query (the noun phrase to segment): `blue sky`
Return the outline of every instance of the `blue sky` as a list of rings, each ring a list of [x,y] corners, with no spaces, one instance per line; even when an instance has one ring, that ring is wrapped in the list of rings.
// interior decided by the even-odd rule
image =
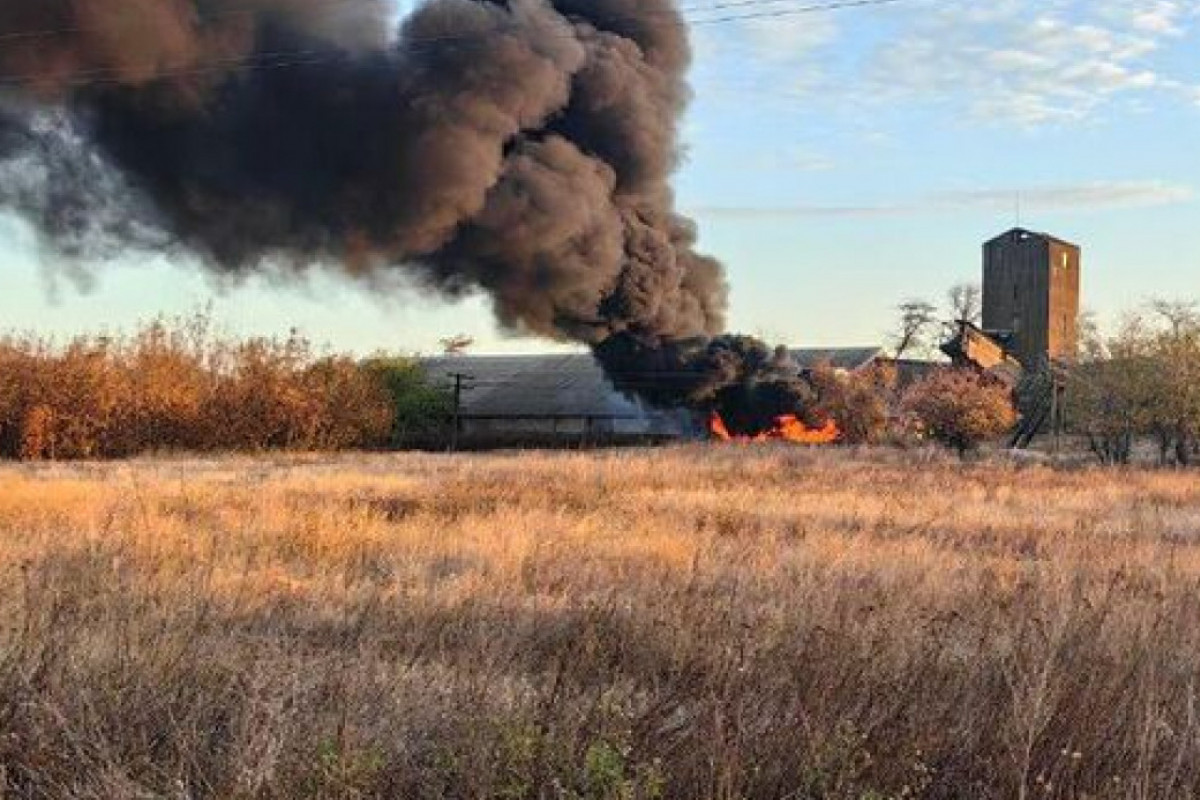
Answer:
[[[1084,304],[1107,320],[1153,296],[1200,298],[1200,61],[1196,58],[1200,0],[899,0],[894,5],[695,26],[694,103],[683,128],[687,154],[677,180],[680,207],[700,221],[703,247],[726,262],[733,290],[730,327],[796,345],[874,344],[884,341],[896,302],[910,296],[938,297],[953,283],[978,280],[981,242],[1015,223],[1018,196],[1023,224],[1078,242],[1084,247]],[[509,338],[496,329],[483,299],[451,304],[401,292],[380,298],[317,276],[302,287],[252,283],[219,287],[189,264],[142,258],[91,268],[85,287],[69,266],[41,260],[29,234],[14,220],[0,219],[0,327],[64,333],[127,326],[161,312],[182,313],[210,303],[225,327],[238,333],[283,333],[294,327],[337,349],[431,351],[439,339],[462,331],[476,337],[479,351],[539,351],[545,342]],[[706,10],[720,0],[685,0],[686,15],[696,22],[730,13]],[[766,9],[793,10],[804,0],[779,0]]]

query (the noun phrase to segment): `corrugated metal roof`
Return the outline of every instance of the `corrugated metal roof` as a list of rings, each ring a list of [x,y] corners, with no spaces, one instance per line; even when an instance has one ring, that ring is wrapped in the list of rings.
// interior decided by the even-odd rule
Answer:
[[[906,388],[923,379],[935,371],[946,368],[948,364],[940,362],[912,359],[899,359],[887,361],[896,371],[896,377],[899,388]]]
[[[422,361],[430,380],[446,384],[454,372],[471,376],[462,400],[462,414],[467,417],[486,418],[551,418],[556,417],[639,418],[676,415],[652,410],[615,390],[591,354],[574,354],[497,356],[467,355],[429,358]],[[790,351],[802,369],[828,362],[836,368],[852,370],[866,365],[881,355],[881,348],[833,348],[829,349],[802,349]]]
[[[789,351],[794,359],[802,369],[810,369],[820,364],[828,364],[838,369],[844,369],[850,371],[856,370],[866,366],[884,355],[883,349],[879,347],[859,347],[857,348],[813,348],[793,349]]]
[[[438,380],[456,372],[471,376],[468,390],[464,392],[462,407],[464,415],[494,417],[642,417],[646,413],[638,404],[615,390],[590,354],[567,354],[563,355],[498,356],[458,356],[427,359],[423,362],[431,380]]]

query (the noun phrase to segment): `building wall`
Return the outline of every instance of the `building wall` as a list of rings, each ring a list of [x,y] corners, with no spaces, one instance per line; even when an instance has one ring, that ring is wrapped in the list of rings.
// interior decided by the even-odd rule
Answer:
[[[1072,355],[1076,351],[1080,281],[1080,248],[1030,232],[1015,230],[984,245],[983,329],[1013,333],[1011,349],[1020,361],[1028,366],[1037,364],[1044,356],[1061,357]]]
[[[680,411],[672,414],[658,413],[637,417],[557,416],[462,417],[460,421],[460,445],[467,447],[530,446],[567,446],[686,438],[698,435],[704,430],[690,412]]]
[[[566,437],[580,437],[588,430],[588,421],[580,417],[575,418],[524,418],[464,419],[460,422],[462,434],[466,436],[488,436],[502,434],[560,435]]]
[[[1053,240],[1050,244],[1050,289],[1049,306],[1050,310],[1048,340],[1049,354],[1055,358],[1072,358],[1078,353],[1080,301],[1081,297],[1081,253],[1080,248]]]

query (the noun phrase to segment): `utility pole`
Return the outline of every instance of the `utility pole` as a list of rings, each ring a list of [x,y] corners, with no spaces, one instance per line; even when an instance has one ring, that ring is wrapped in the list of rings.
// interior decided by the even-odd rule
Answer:
[[[1064,377],[1060,375],[1057,383],[1058,393],[1058,423],[1056,437],[1056,455],[1061,451],[1064,434],[1067,433],[1067,428],[1068,406],[1067,402],[1068,384]]]
[[[463,391],[470,388],[469,382],[474,379],[472,375],[455,372],[448,374],[454,382],[452,429],[449,449],[450,453],[457,452],[461,425],[461,417],[462,395]]]
[[[1052,430],[1052,452],[1055,459],[1059,457],[1062,447],[1062,439],[1065,428],[1066,402],[1067,384],[1058,366],[1052,365],[1052,382],[1051,386],[1052,394],[1051,418]]]
[[[1059,454],[1060,442],[1060,415],[1061,411],[1060,404],[1059,383],[1057,374],[1052,364],[1051,393],[1051,416],[1052,450],[1053,456],[1056,460]]]

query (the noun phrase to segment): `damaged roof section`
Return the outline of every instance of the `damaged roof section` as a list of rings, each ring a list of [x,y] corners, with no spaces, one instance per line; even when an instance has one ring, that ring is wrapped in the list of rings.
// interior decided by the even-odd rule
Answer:
[[[960,321],[958,331],[954,338],[942,346],[942,351],[958,366],[971,366],[999,378],[1009,385],[1015,385],[1022,374],[1022,366],[1008,351],[1002,339],[996,333],[991,333],[968,321]]]

